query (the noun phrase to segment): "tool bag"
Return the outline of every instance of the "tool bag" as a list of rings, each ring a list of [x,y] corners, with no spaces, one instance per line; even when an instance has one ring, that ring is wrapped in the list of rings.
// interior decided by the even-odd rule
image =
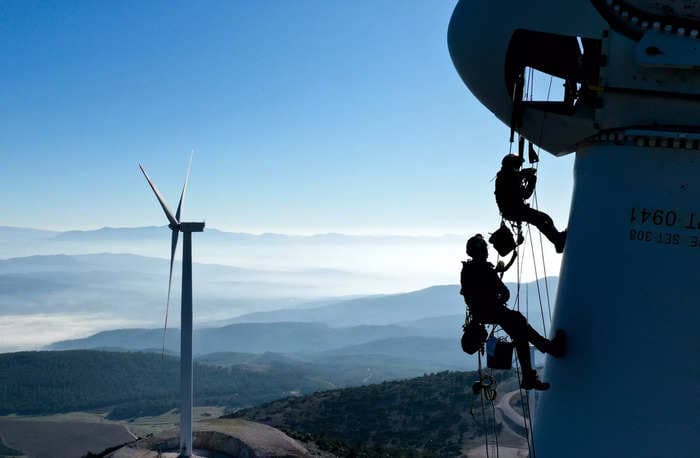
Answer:
[[[461,340],[462,349],[466,354],[472,355],[479,351],[483,344],[486,340],[488,335],[486,328],[483,324],[479,323],[474,320],[471,320],[463,326],[463,334]]]
[[[499,229],[492,233],[488,241],[492,244],[501,257],[504,257],[514,250],[516,246],[516,242],[511,230],[502,222]]]

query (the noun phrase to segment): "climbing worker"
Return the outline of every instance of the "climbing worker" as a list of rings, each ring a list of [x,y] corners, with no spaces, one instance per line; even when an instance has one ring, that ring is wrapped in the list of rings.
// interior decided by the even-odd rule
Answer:
[[[517,223],[527,222],[538,228],[554,245],[558,254],[563,252],[566,239],[566,231],[559,232],[554,225],[553,220],[546,214],[530,207],[525,201],[530,198],[535,189],[536,181],[536,170],[532,168],[521,169],[523,158],[514,154],[508,154],[503,159],[501,168],[497,175],[495,189],[496,202],[504,219]]]
[[[527,320],[520,312],[507,308],[506,304],[510,296],[509,290],[503,283],[499,275],[511,265],[512,261],[506,267],[501,263],[495,268],[488,260],[488,246],[480,233],[468,239],[465,252],[473,259],[462,263],[460,294],[464,297],[471,319],[483,324],[499,325],[513,339],[522,370],[521,388],[526,389],[547,390],[550,384],[539,380],[530,360],[529,342],[542,352],[557,357],[563,357],[565,350],[565,334],[559,330],[551,341],[542,336],[528,324]]]

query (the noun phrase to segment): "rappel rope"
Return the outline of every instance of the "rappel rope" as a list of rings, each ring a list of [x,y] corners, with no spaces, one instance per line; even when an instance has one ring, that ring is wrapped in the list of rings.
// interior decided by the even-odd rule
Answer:
[[[482,414],[482,427],[484,431],[486,457],[491,458],[489,443],[489,430],[486,412],[486,401],[491,402],[493,419],[493,428],[495,451],[495,457],[499,458],[498,434],[494,401],[496,396],[495,386],[496,382],[491,372],[488,376],[488,384],[483,383],[486,379],[483,372],[481,357],[484,351],[483,347],[478,353],[478,368]],[[532,413],[528,395],[520,386],[522,379],[522,374],[518,359],[516,357],[516,373],[523,415],[523,423],[530,454],[530,458],[536,458],[534,430],[532,426]],[[530,224],[527,222],[527,240],[529,241],[539,305],[544,335],[548,335],[538,271],[537,258],[531,232]],[[514,306],[520,313],[522,282],[522,272],[525,264],[526,250],[521,250],[520,246],[516,246],[516,270],[517,282]],[[542,235],[539,232],[540,255],[544,280],[544,287],[550,325],[552,318],[551,303],[543,244]],[[534,91],[534,69],[528,68],[526,80],[524,87],[524,100],[532,100]],[[519,241],[523,234],[522,223],[511,223],[511,228],[517,235]],[[525,284],[525,298],[526,318],[529,323],[529,303],[528,284]],[[509,154],[512,154],[514,139],[512,128],[508,146]],[[532,201],[535,209],[539,210],[537,193],[535,189]],[[545,111],[540,131],[539,145],[543,136],[546,115]],[[553,78],[550,76],[546,100],[550,99]],[[490,333],[492,337],[496,331],[496,325],[494,325]],[[519,152],[522,156],[524,146],[519,145]],[[471,414],[474,419],[473,405],[474,400],[472,400]],[[538,169],[538,162],[533,166]],[[519,143],[524,142],[521,136]],[[517,92],[517,87],[514,93],[514,98]],[[532,360],[533,368],[536,362]]]
[[[548,284],[548,278],[546,268],[546,263],[544,259],[543,237],[541,233],[539,233],[539,238],[542,263],[543,272],[547,303],[549,318],[551,324],[552,316],[551,305],[549,289]],[[536,189],[533,195],[533,202],[536,210],[539,210],[539,207],[537,198],[537,194]]]
[[[536,452],[534,430],[532,427],[532,415],[529,397],[520,386],[522,378],[519,362],[516,358],[516,373],[517,375],[524,423],[530,454],[530,458],[536,458]],[[539,302],[543,325],[543,332],[547,335],[544,313],[537,269],[537,265],[532,238],[530,225],[527,224],[528,239],[530,243]],[[541,257],[544,276],[549,319],[551,325],[551,312],[550,297],[546,273],[546,263],[544,257],[544,252],[541,232],[539,235],[540,239]],[[517,291],[515,303],[518,311],[520,311],[520,294],[522,279],[522,270],[524,263],[524,254],[522,259],[520,259],[520,265],[517,271]],[[534,90],[534,70],[530,67],[526,94],[525,99],[532,99]],[[528,285],[526,284],[525,300],[526,314],[526,318],[529,323],[529,302]],[[552,78],[550,77],[547,94],[547,100],[549,100],[551,92]],[[535,189],[533,202],[538,211],[538,203]],[[540,144],[544,131],[544,117],[540,132]],[[522,234],[522,226],[518,224],[518,237]],[[519,258],[520,258],[520,251],[525,251],[515,247]],[[535,361],[532,361],[533,367],[535,366]],[[534,169],[538,168],[537,162]]]
[[[481,355],[481,351],[479,351],[478,356],[478,369],[480,388],[481,407],[482,415],[482,428],[484,432],[485,444],[486,458],[490,458],[489,451],[489,434],[487,421],[486,417],[486,413],[484,397],[484,392],[482,382],[483,378],[482,369]]]
[[[528,449],[532,452],[532,456],[529,458],[535,458],[534,445],[534,431],[532,427],[532,420],[531,411],[529,403],[529,398],[526,393],[521,387],[522,377],[519,361],[516,357],[516,370],[517,380],[523,414],[522,418],[528,444]],[[517,289],[520,293],[522,280],[522,269],[524,265],[524,259],[526,252],[522,250],[525,254],[523,254],[517,274]],[[526,314],[529,320],[529,298],[526,284],[525,300],[526,302]],[[516,295],[515,306],[520,313],[520,296],[519,293]],[[520,251],[519,247],[515,247],[518,254],[518,258],[520,258]]]
[[[482,414],[482,428],[484,432],[486,458],[490,458],[489,429],[489,423],[486,412],[486,405],[487,401],[491,404],[492,420],[494,439],[494,444],[495,458],[500,458],[498,431],[496,419],[495,406],[494,401],[497,395],[496,388],[496,381],[491,372],[485,377],[482,362],[482,349],[478,353],[478,360],[479,388]],[[473,409],[473,398],[472,401],[471,415],[475,420]]]
[[[535,458],[536,454],[534,431],[532,427],[532,415],[529,397],[520,386],[522,379],[519,362],[516,358],[516,370],[523,414],[523,419],[531,457]],[[544,332],[547,336],[547,330],[537,268],[537,262],[535,254],[530,225],[527,224],[528,239],[530,243],[538,297]],[[515,301],[515,305],[520,312],[520,296],[522,280],[522,271],[524,264],[525,251],[515,247],[519,262],[516,264],[517,278],[517,289]],[[539,236],[541,257],[544,278],[549,320],[551,325],[551,305],[542,238],[541,232]],[[526,88],[525,99],[531,99],[534,91],[534,70],[530,67]],[[528,287],[526,283],[525,301],[526,317],[529,323],[529,300]],[[549,100],[551,92],[552,78],[550,77],[547,94],[547,100]],[[536,210],[538,207],[536,189],[532,199]],[[518,239],[522,234],[522,225],[518,223],[517,228]],[[540,144],[544,131],[544,118],[540,132]],[[509,151],[512,152],[512,139]],[[538,163],[534,166],[537,170]],[[532,361],[533,367],[536,361]]]

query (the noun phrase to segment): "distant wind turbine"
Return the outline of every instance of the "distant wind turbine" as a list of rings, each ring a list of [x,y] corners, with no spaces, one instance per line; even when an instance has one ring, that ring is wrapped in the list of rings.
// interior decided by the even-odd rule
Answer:
[[[172,282],[172,273],[179,232],[183,233],[182,283],[181,296],[181,343],[180,348],[181,378],[180,382],[181,390],[180,453],[181,457],[192,457],[192,406],[193,394],[192,355],[192,252],[191,248],[192,232],[203,232],[205,222],[181,222],[181,214],[187,189],[191,165],[191,157],[185,180],[175,216],[171,211],[160,192],[150,178],[142,165],[139,166],[155,195],[169,222],[169,227],[172,231],[171,243],[169,279],[164,333],[163,338],[163,348],[165,348],[165,336]]]

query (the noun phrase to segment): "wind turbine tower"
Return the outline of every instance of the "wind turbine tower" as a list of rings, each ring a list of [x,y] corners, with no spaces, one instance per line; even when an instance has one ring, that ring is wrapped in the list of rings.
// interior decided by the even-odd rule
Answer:
[[[160,192],[148,175],[143,166],[139,165],[141,170],[146,178],[167,218],[172,233],[171,240],[170,267],[165,327],[167,328],[167,310],[170,298],[174,257],[177,246],[179,233],[183,232],[182,278],[181,303],[180,387],[181,393],[180,436],[180,457],[191,457],[193,446],[192,415],[193,401],[193,372],[192,347],[192,232],[203,232],[205,226],[205,222],[181,222],[181,216],[189,178],[190,168],[189,165],[185,181],[175,215],[171,211]]]
[[[502,121],[521,136],[557,156],[575,153],[574,184],[566,244],[551,329],[564,329],[568,336],[568,353],[564,359],[547,359],[544,377],[553,386],[541,396],[535,417],[536,458],[625,456],[643,458],[699,456],[695,439],[700,428],[700,366],[697,362],[700,282],[700,0],[542,0],[533,2],[510,0],[498,2],[459,0],[448,28],[448,46],[455,68],[474,96]],[[535,70],[549,75],[564,86],[564,95],[559,101],[528,99],[528,78]],[[494,167],[506,151],[493,152]]]

